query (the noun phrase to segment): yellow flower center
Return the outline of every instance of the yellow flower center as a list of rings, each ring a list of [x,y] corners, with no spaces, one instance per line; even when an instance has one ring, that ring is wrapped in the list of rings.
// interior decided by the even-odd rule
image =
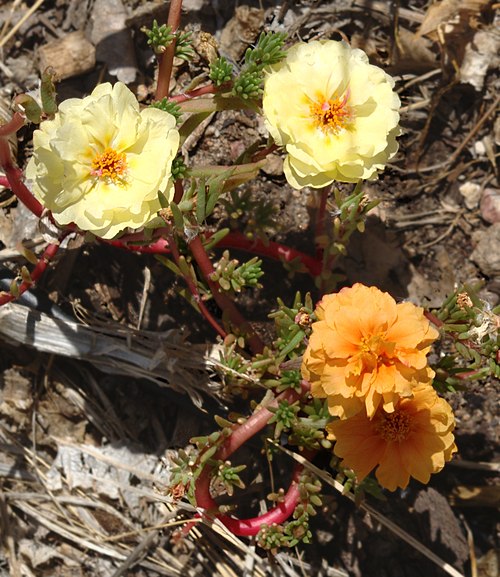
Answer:
[[[96,155],[92,161],[92,166],[91,175],[110,183],[118,184],[122,184],[126,181],[127,173],[127,165],[125,153],[119,153],[112,148],[106,148],[103,153]]]
[[[396,410],[392,413],[386,413],[384,410],[375,424],[375,430],[385,441],[392,442],[398,442],[406,440],[411,430],[411,419],[407,412],[400,410]]]
[[[318,126],[325,132],[330,132],[337,134],[342,130],[347,128],[352,119],[353,114],[351,109],[347,103],[348,99],[348,91],[343,98],[330,99],[320,98],[318,102],[313,102],[310,106],[310,110]]]

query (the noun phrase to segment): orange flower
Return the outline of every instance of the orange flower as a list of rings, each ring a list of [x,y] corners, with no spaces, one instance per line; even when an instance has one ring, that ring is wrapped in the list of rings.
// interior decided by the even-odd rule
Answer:
[[[400,398],[412,396],[413,388],[421,383],[428,383],[435,374],[427,365],[427,354],[438,333],[424,316],[423,309],[408,302],[397,304],[392,297],[376,288],[356,284],[351,288],[344,288],[339,293],[324,296],[315,311],[318,321],[312,324],[312,332],[302,365],[302,376],[311,383],[312,396],[327,398],[331,414],[344,418],[350,417],[366,407],[366,414],[371,418],[381,403],[386,412],[392,412]]]
[[[327,425],[330,439],[336,439],[334,450],[335,454],[343,459],[342,466],[352,469],[360,481],[364,478],[377,466],[376,477],[381,485],[392,491],[398,487],[405,488],[411,476],[423,483],[427,483],[432,473],[439,472],[457,449],[452,432],[455,423],[451,407],[444,399],[440,398],[431,385],[420,385],[414,389],[414,398],[402,399],[397,403],[394,411],[389,413],[380,407],[371,420],[363,410],[349,419],[335,421]]]

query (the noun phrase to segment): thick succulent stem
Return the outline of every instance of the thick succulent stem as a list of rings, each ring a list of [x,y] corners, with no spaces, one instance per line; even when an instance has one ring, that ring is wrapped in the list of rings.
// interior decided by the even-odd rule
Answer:
[[[156,99],[159,100],[168,96],[169,92],[173,65],[173,61],[175,54],[176,44],[175,39],[165,50],[161,56],[158,71],[158,79],[156,93]],[[182,0],[171,0],[167,23],[171,28],[173,33],[179,28],[181,16]]]
[[[236,306],[233,300],[226,294],[222,292],[217,282],[211,279],[215,270],[211,261],[203,245],[199,236],[195,236],[188,245],[209,287],[213,297],[220,308],[228,315],[230,322],[246,335],[247,342],[254,355],[258,354],[264,349],[264,345],[261,340],[256,334]]]
[[[275,507],[266,513],[255,517],[240,520],[220,513],[215,515],[233,534],[240,536],[247,536],[256,535],[263,525],[280,524],[287,520],[293,513],[300,497],[298,483],[303,467],[300,465],[296,465],[293,472],[291,483],[282,501]],[[269,409],[278,407],[279,403],[285,401],[291,404],[309,390],[309,383],[302,381],[302,391],[286,390],[273,400],[267,407],[263,407],[250,416],[245,423],[236,427],[214,456],[214,460],[226,460],[242,445],[266,426],[273,414]],[[210,494],[210,480],[212,471],[212,467],[206,466],[196,482],[195,496],[197,505],[209,511],[216,511],[218,506]]]

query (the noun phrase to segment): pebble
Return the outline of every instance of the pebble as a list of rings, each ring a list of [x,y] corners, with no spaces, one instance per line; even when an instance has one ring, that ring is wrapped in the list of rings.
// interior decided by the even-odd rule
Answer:
[[[500,190],[493,188],[484,188],[480,202],[480,209],[482,218],[487,222],[491,224],[498,223],[500,222]]]
[[[478,242],[474,250],[470,256],[470,258],[479,268],[484,275],[490,277],[500,276],[500,222],[497,222],[485,230],[476,232],[475,238]]]
[[[88,72],[94,68],[96,63],[96,51],[92,43],[88,41],[83,32],[84,31],[76,31],[68,34],[61,38],[55,39],[38,48],[39,67],[41,72],[45,70],[50,66],[54,69],[59,80],[70,78]]]
[[[470,210],[476,209],[478,207],[481,196],[481,186],[477,183],[469,182],[465,182],[459,186],[459,191],[464,199],[464,203],[466,207]]]

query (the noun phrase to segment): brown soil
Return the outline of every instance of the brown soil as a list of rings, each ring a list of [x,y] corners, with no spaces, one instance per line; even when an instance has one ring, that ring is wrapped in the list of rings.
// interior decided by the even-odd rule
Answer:
[[[276,575],[347,575],[367,577],[438,577],[447,574],[417,550],[331,489],[326,489],[324,506],[313,525],[313,545],[267,557],[239,540],[233,542],[207,526],[194,531],[180,543],[169,521],[184,513],[165,503],[161,490],[168,478],[168,464],[160,460],[189,442],[191,437],[214,430],[212,415],[243,409],[238,402],[223,400],[212,373],[196,369],[196,393],[189,377],[142,379],[107,365],[40,352],[16,342],[0,343],[0,576],[35,576]],[[500,136],[498,113],[498,70],[494,66],[499,41],[493,30],[499,19],[490,2],[438,2],[433,13],[425,0],[404,0],[398,3],[363,0],[256,2],[239,3],[186,0],[183,24],[215,34],[222,52],[237,62],[262,30],[287,30],[293,39],[337,38],[340,32],[368,53],[372,61],[395,76],[403,105],[400,153],[379,180],[364,187],[369,195],[383,200],[368,219],[365,234],[356,234],[338,268],[349,284],[358,281],[380,287],[400,299],[437,307],[458,284],[482,282],[481,296],[495,307],[500,299],[498,169],[495,163]],[[370,498],[368,503],[464,575],[499,576],[498,471],[498,382],[465,383],[464,390],[449,397],[457,416],[458,458],[426,487],[417,483],[382,502]],[[175,290],[183,285],[155,257],[132,254],[102,245],[73,242],[59,257],[34,292],[44,312],[61,311],[73,317],[76,302],[92,322],[113,336],[130,326],[129,339],[146,338],[134,328],[160,334],[195,357],[202,355],[202,343],[215,343],[215,336]],[[99,81],[122,79],[132,71],[138,96],[146,100],[153,84],[154,65],[140,28],[154,17],[165,20],[166,8],[156,1],[46,0],[6,42],[6,35],[34,3],[11,0],[0,6],[2,52],[0,101],[8,106],[14,96],[37,87],[41,46],[79,30],[96,46],[97,61],[88,72],[62,80],[58,87],[59,100],[88,93]],[[292,191],[280,173],[280,158],[276,154],[251,186],[253,195],[269,202],[274,212],[268,237],[299,247],[310,246],[313,201],[311,193]],[[255,114],[226,112],[210,118],[189,145],[190,163],[223,164],[236,159],[246,146],[266,136],[262,123]],[[4,276],[25,263],[15,248],[22,238],[44,243],[34,222],[7,190],[0,193],[0,254]],[[305,275],[289,278],[274,262],[265,262],[265,289],[245,294],[239,303],[252,320],[264,327],[277,295],[290,303],[296,290],[315,290]],[[182,91],[192,77],[208,70],[201,48],[192,63],[177,67],[175,91]],[[21,131],[17,161],[22,167],[30,153],[32,127]],[[243,504],[257,507],[267,488],[255,484],[245,495]],[[239,458],[255,463],[248,476],[255,480],[259,466],[255,445]],[[465,69],[471,51],[486,57]],[[71,68],[69,56],[62,52],[58,57]],[[230,225],[243,229],[247,224],[241,220]],[[282,470],[292,468],[286,459]]]

